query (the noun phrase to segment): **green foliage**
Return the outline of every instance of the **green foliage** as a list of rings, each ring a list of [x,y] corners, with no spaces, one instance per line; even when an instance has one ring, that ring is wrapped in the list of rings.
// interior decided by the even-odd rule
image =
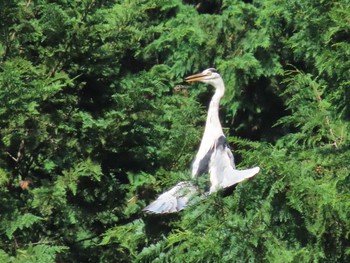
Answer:
[[[23,250],[18,250],[18,255],[15,257],[8,256],[3,250],[0,250],[0,258],[2,262],[17,263],[36,263],[55,262],[55,259],[58,253],[60,253],[67,249],[66,247],[60,246],[39,245],[35,245],[35,246],[30,245],[27,249]]]
[[[136,221],[126,224],[122,226],[118,226],[110,229],[104,234],[102,240],[100,244],[102,246],[107,245],[114,244],[118,247],[117,249],[121,257],[119,260],[122,261],[127,261],[135,258],[138,253],[138,247],[143,244],[144,240],[144,224],[142,220],[136,220]]]
[[[14,1],[0,2],[0,207],[1,215],[0,262],[313,262],[349,262],[350,228],[349,163],[349,59],[350,3],[345,0],[328,1],[300,0],[283,1],[269,0],[182,1],[178,0],[104,1],[89,0],[75,1]],[[182,77],[213,66],[219,69],[227,86],[221,109],[221,120],[240,169],[258,164],[262,170],[254,179],[240,184],[233,190],[223,191],[202,200],[178,215],[146,216],[140,210],[165,189],[189,177],[188,168],[198,147],[203,131],[206,109],[213,90],[201,84],[184,87]]]

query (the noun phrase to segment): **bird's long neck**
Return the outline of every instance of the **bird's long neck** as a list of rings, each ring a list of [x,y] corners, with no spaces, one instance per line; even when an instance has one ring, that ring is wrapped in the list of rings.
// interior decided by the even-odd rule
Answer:
[[[223,81],[221,80],[222,81],[218,82],[215,88],[215,92],[210,102],[209,107],[209,112],[212,111],[219,112],[219,107],[221,98],[224,96],[225,92],[225,86]]]
[[[207,120],[206,126],[210,125],[214,125],[215,127],[219,127],[222,131],[221,124],[219,118],[219,107],[220,101],[223,96],[225,92],[225,87],[222,78],[215,83],[215,92],[210,103],[208,111]]]

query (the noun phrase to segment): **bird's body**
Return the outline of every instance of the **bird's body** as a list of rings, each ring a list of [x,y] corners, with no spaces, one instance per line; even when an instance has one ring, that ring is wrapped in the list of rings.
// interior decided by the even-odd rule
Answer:
[[[224,84],[221,78],[217,82],[217,87],[210,103],[207,116],[206,123],[203,135],[199,149],[194,160],[192,164],[192,177],[194,178],[208,171],[210,159],[215,149],[216,140],[224,135],[221,124],[219,118],[219,104],[221,99],[224,94],[225,90]],[[189,77],[191,82],[191,75],[190,77]]]
[[[259,172],[260,168],[256,167],[244,170],[236,170],[233,155],[230,149],[225,136],[223,132],[219,117],[219,107],[220,101],[225,92],[225,88],[223,80],[217,71],[213,68],[209,68],[198,74],[190,76],[185,79],[188,83],[198,81],[211,85],[215,88],[215,92],[210,103],[203,136],[200,146],[192,165],[191,175],[194,178],[208,172],[210,177],[210,189],[209,194],[217,191],[221,189],[229,187],[255,175]],[[160,195],[157,199],[143,210],[151,213],[168,213],[180,211],[186,207],[191,198],[198,190],[191,182],[180,182],[170,190]]]

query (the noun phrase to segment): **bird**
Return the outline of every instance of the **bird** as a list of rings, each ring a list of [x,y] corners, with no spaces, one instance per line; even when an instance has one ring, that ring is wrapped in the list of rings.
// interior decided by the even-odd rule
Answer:
[[[200,82],[211,85],[215,90],[214,94],[209,105],[204,131],[198,151],[192,163],[191,170],[192,181],[205,173],[209,173],[210,187],[209,192],[201,196],[206,196],[225,188],[232,186],[256,175],[260,170],[259,166],[243,170],[236,169],[233,155],[223,131],[219,117],[219,109],[220,101],[225,93],[225,86],[222,78],[218,71],[214,68],[208,68],[200,73],[189,76],[184,79],[187,83]],[[190,181],[181,181],[173,187],[159,196],[156,200],[142,210],[149,213],[159,214],[179,212],[189,205],[192,198],[199,194],[199,189]]]
[[[210,188],[210,194],[222,188],[226,188],[256,174],[260,171],[260,167],[255,167],[245,170],[237,170],[235,166],[233,155],[223,131],[219,117],[219,106],[221,98],[225,95],[225,87],[223,79],[216,69],[212,68],[208,68],[201,73],[189,76],[184,80],[190,83],[199,81],[203,83],[211,85],[215,90],[214,94],[210,102],[205,127],[204,132],[199,149],[192,164],[192,179],[209,171],[211,187]]]

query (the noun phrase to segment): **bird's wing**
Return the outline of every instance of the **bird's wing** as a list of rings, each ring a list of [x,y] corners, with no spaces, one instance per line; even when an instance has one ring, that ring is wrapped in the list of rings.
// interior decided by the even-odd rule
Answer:
[[[182,210],[187,206],[190,199],[197,193],[197,189],[192,183],[188,182],[180,182],[173,187],[169,190],[161,194],[158,198],[145,208],[143,210],[144,212],[156,214],[161,214],[178,212]]]
[[[226,188],[241,182],[244,180],[252,177],[258,173],[259,173],[260,169],[259,167],[252,167],[254,168],[244,169],[246,170],[227,169],[227,171],[224,175],[223,181],[221,182],[221,186],[222,188]]]
[[[210,189],[210,193],[214,192],[222,188],[226,188],[238,183],[257,174],[260,170],[260,168],[256,167],[244,170],[236,170],[234,164],[232,152],[230,150],[226,141],[226,138],[223,136],[217,140],[216,146],[211,158],[209,165],[209,170],[211,185]]]

